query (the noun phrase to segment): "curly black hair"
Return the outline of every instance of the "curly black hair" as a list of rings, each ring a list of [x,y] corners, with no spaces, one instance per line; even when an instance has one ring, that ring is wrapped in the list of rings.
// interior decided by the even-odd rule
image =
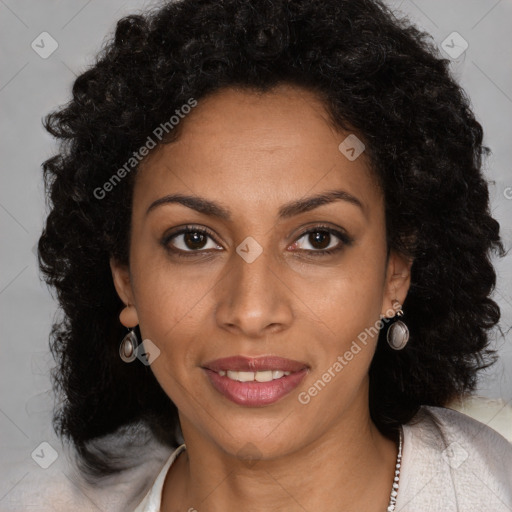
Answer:
[[[52,374],[55,391],[61,400],[52,420],[57,433],[72,443],[91,471],[104,475],[118,470],[89,449],[89,443],[137,422],[145,422],[159,441],[174,447],[180,434],[177,410],[146,365],[127,365],[119,358],[118,346],[126,331],[117,318],[123,306],[114,287],[108,258],[128,264],[132,189],[137,167],[100,199],[97,192],[146,141],[150,134],[185,104],[228,86],[264,92],[285,83],[313,91],[322,101],[337,127],[355,132],[364,141],[371,166],[384,195],[388,247],[413,258],[411,285],[404,305],[411,341],[403,351],[392,351],[385,342],[383,329],[370,370],[370,416],[385,435],[412,419],[422,404],[441,406],[459,394],[475,389],[477,371],[493,363],[496,356],[489,348],[489,332],[500,320],[499,306],[490,298],[497,278],[491,261],[492,253],[504,254],[497,221],[490,215],[488,186],[482,172],[482,159],[489,153],[465,92],[451,76],[448,59],[442,59],[430,35],[417,29],[407,18],[397,18],[384,3],[371,0],[177,0],[141,14],[123,17],[91,67],[74,81],[72,100],[44,118],[44,128],[61,141],[58,154],[42,163],[50,211],[38,246],[40,267],[47,283],[56,289],[63,315],[52,327],[50,347],[58,363]],[[167,144],[179,137],[179,125],[160,141]]]

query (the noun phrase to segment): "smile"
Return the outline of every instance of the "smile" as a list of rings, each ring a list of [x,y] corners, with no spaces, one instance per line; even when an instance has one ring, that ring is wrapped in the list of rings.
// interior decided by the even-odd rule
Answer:
[[[308,372],[309,366],[304,363],[274,356],[264,356],[256,358],[250,358],[243,356],[234,356],[205,363],[202,367],[206,374],[213,389],[232,402],[247,407],[260,407],[272,404],[283,398],[298,386]]]

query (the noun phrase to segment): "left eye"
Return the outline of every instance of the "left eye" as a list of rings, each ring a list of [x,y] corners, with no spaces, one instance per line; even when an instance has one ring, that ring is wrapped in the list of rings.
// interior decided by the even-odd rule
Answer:
[[[305,233],[295,242],[292,247],[304,250],[321,253],[324,252],[332,252],[341,248],[346,239],[342,234],[330,229],[320,229],[316,228]],[[306,247],[308,243],[310,247]],[[338,239],[337,242],[333,239]]]

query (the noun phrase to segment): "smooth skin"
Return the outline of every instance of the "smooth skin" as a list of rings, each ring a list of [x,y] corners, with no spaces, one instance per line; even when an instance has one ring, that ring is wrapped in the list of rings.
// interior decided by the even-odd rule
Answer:
[[[380,434],[369,415],[368,371],[378,339],[372,337],[343,369],[306,405],[298,400],[349,348],[358,335],[392,310],[394,299],[403,304],[409,287],[411,261],[392,251],[387,259],[384,200],[364,153],[352,162],[337,149],[348,134],[335,128],[318,96],[295,86],[281,85],[271,92],[261,93],[229,87],[200,100],[197,107],[183,120],[178,141],[158,147],[140,166],[134,186],[129,268],[110,260],[116,290],[126,306],[119,318],[125,327],[139,326],[144,340],[150,339],[162,352],[150,366],[161,386],[178,408],[186,448],[168,472],[163,491],[162,512],[195,509],[200,512],[261,511],[385,511],[388,504],[397,453],[396,443]],[[275,403],[261,408],[236,405],[214,389],[201,366],[208,361],[235,355],[256,356],[275,355],[307,363],[310,371],[296,389]],[[287,217],[278,216],[283,205],[333,190],[341,190],[357,200],[339,199]],[[153,202],[171,194],[200,196],[230,212],[229,220],[174,202],[164,202],[147,210]],[[252,237],[264,251],[250,264],[235,249],[248,237]],[[209,234],[181,234],[172,238],[173,232],[186,225],[209,230]],[[326,226],[348,236],[349,243],[326,231]],[[334,254],[317,254],[321,249],[341,248]],[[315,234],[303,234],[319,226]],[[248,464],[247,455],[257,459]]]

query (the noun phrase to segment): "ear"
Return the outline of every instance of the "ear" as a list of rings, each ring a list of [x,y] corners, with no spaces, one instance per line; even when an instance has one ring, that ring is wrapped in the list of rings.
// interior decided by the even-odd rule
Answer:
[[[135,327],[139,322],[137,312],[134,303],[134,296],[131,282],[129,269],[127,265],[120,264],[113,256],[109,261],[115,288],[120,299],[126,306],[119,315],[120,321],[125,327]]]
[[[385,288],[383,299],[381,315],[383,316],[390,317],[390,311],[397,311],[393,306],[394,301],[398,301],[402,305],[406,298],[410,286],[411,276],[411,268],[413,261],[402,254],[392,250],[390,253],[387,266]]]

